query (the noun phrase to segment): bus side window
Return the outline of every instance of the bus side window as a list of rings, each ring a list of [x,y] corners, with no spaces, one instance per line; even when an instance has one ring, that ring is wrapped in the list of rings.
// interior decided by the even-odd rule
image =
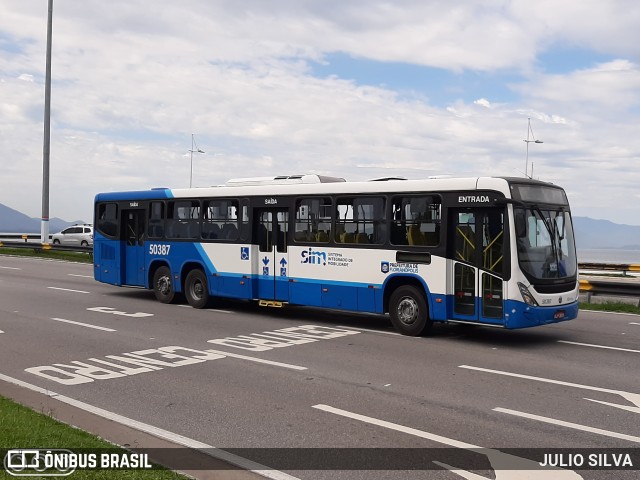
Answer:
[[[526,237],[526,229],[527,225],[525,216],[525,212],[521,209],[517,209],[515,212],[515,223],[516,237],[520,239]]]
[[[245,198],[242,201],[241,209],[240,228],[240,240],[244,242],[249,242],[251,233],[250,225],[249,212],[249,200]]]
[[[202,238],[213,240],[236,240],[239,238],[238,219],[239,204],[237,200],[221,199],[204,201],[203,209],[202,226]]]
[[[440,242],[441,208],[440,198],[436,196],[415,196],[392,197],[391,243],[395,245],[426,246],[437,246]]]
[[[381,244],[386,241],[386,230],[385,197],[367,197],[357,197],[339,198],[337,203],[336,216],[336,234],[335,239],[337,243]]]
[[[114,203],[98,204],[97,221],[97,230],[108,237],[116,237],[118,234],[118,206]]]
[[[149,214],[148,230],[147,234],[149,238],[162,238],[164,234],[164,203],[159,201],[150,203]]]
[[[331,236],[331,198],[304,198],[297,201],[296,205],[293,237],[295,242],[306,243],[312,242],[323,243],[328,243]]]

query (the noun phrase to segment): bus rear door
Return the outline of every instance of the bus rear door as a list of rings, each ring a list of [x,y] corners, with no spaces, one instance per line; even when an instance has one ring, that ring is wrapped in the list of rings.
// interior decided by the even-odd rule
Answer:
[[[145,210],[141,209],[122,210],[122,215],[121,238],[123,251],[121,256],[122,260],[121,271],[122,284],[126,285],[145,286],[145,253],[144,249],[145,215]]]
[[[452,298],[450,314],[450,319],[491,324],[504,324],[504,282],[502,278],[504,266],[504,209],[490,209],[460,208],[450,211],[450,234],[453,240],[449,254],[453,270],[451,278],[450,293]]]
[[[262,209],[254,211],[254,230],[257,236],[256,240],[259,247],[259,253],[254,262],[254,271],[257,275],[256,290],[256,298],[264,300],[289,301],[289,264],[287,238],[289,213],[287,209],[277,208],[279,209]]]

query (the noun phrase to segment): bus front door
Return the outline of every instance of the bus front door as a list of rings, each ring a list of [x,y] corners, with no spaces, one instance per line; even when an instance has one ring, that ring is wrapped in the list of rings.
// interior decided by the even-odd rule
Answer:
[[[456,209],[451,212],[450,226],[452,239],[450,255],[453,271],[451,288],[452,302],[450,319],[498,325],[504,324],[504,292],[503,271],[505,266],[504,253],[504,211],[500,209]]]
[[[122,256],[123,262],[121,266],[122,283],[126,285],[145,286],[145,266],[144,262],[145,254],[144,250],[145,212],[143,209],[122,210],[121,243],[124,250]]]
[[[256,241],[259,247],[259,255],[254,258],[254,270],[257,274],[257,298],[262,300],[289,301],[288,251],[287,238],[289,211],[285,209],[265,209],[255,212],[254,219],[256,224],[254,230],[257,236]]]

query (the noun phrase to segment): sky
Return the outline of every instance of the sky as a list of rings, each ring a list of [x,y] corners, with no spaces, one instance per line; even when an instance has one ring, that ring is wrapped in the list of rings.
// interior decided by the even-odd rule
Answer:
[[[413,179],[437,175],[464,176],[531,176],[565,187],[574,214],[640,226],[640,2],[634,0],[457,1],[453,0],[146,0],[54,0],[53,17],[50,176],[50,217],[91,222],[94,194],[109,191],[219,185],[231,178],[312,173],[362,180],[398,175]],[[37,219],[41,216],[47,0],[0,0],[0,202]],[[193,139],[202,153],[191,153]]]

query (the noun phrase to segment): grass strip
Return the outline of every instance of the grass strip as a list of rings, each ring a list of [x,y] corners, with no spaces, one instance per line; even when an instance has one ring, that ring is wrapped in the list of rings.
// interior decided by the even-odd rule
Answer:
[[[7,398],[0,396],[0,449],[27,449],[32,448],[43,449],[84,449],[91,450],[108,449],[114,453],[125,453],[125,450],[86,432],[63,423],[45,414],[36,412]],[[152,470],[77,470],[68,477],[74,480],[123,478],[135,480],[160,479],[185,479],[189,478],[162,467],[157,466]],[[13,478],[3,470],[2,465],[4,459],[0,458],[0,478]]]
[[[32,248],[22,248],[0,247],[0,255],[2,254],[14,256],[31,257],[35,257],[87,263],[93,263],[93,258],[92,254],[81,252],[47,250],[40,249],[36,247]]]
[[[600,304],[589,303],[585,303],[581,302],[578,307],[582,310],[599,311],[607,312],[624,313],[635,314],[640,315],[640,308],[632,305],[620,303],[612,302],[608,302]]]

